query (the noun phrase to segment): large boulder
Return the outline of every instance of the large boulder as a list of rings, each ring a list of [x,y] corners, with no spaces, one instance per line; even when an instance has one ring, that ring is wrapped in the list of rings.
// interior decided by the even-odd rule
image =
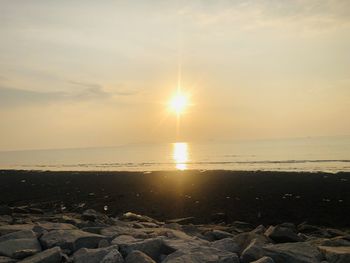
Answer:
[[[24,230],[20,231],[14,232],[1,236],[0,237],[0,243],[8,240],[15,239],[35,239],[36,237],[35,233],[33,231],[29,230]]]
[[[335,247],[319,246],[320,251],[324,254],[326,258],[329,263],[349,263],[350,261],[350,247],[343,247],[345,246],[339,247]]]
[[[0,243],[0,255],[1,255],[13,258],[20,259],[33,255],[41,251],[41,247],[40,244],[36,238],[24,238],[22,239],[11,239],[4,241]]]
[[[102,260],[100,263],[124,263],[124,260],[122,256],[118,250],[116,249],[114,249],[108,253]]]
[[[61,262],[62,256],[61,249],[58,247],[53,247],[53,248],[45,250],[45,251],[38,253],[30,257],[28,257],[21,261],[21,263],[56,263]]]
[[[214,248],[208,247],[198,247],[185,250],[179,250],[167,256],[162,263],[173,263],[190,262],[213,263],[213,262],[218,263],[239,263],[239,259],[237,255],[233,253],[226,251],[222,251]]]
[[[156,263],[155,261],[144,253],[140,251],[136,250],[134,250],[126,257],[125,262],[128,263]]]
[[[303,241],[302,238],[297,235],[298,234],[294,232],[292,228],[288,227],[285,227],[277,225],[278,226],[271,226],[266,230],[265,235],[270,238],[276,242],[280,243],[289,242],[299,242]]]
[[[71,253],[83,247],[88,248],[97,248],[99,241],[105,238],[104,236],[90,233],[79,230],[54,230],[44,234],[40,239],[41,244],[45,248],[51,248],[55,246],[59,246],[68,253]]]
[[[80,249],[74,253],[73,258],[75,263],[100,263],[104,258],[107,255],[113,250],[118,250],[118,246],[112,246],[104,248],[92,249],[82,248]]]
[[[284,243],[272,245],[267,245],[263,247],[264,251],[264,256],[268,256],[272,258],[276,263],[317,263],[321,261],[323,257],[319,250],[315,247],[305,242],[296,242],[292,243]]]

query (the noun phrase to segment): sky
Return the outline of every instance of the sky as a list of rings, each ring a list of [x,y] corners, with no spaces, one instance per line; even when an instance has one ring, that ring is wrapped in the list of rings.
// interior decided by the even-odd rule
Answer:
[[[330,0],[210,1],[80,1],[0,0],[0,150],[8,150],[112,146],[129,143],[210,140],[243,140],[276,138],[350,135],[350,0]],[[177,118],[168,108],[168,103],[177,88],[180,77],[182,90],[190,95],[191,105],[180,118],[179,135],[176,131]]]

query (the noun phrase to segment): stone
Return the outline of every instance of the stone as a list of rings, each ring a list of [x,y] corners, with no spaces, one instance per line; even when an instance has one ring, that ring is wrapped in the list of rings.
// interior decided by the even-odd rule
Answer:
[[[8,234],[13,232],[25,230],[32,230],[34,226],[33,224],[16,224],[12,225],[4,225],[0,226],[0,236]]]
[[[36,238],[25,238],[21,239],[12,239],[6,240],[0,243],[0,255],[1,255],[13,258],[20,259],[30,256],[37,253],[41,251],[41,248],[40,244]]]
[[[126,212],[128,213],[124,213],[120,218],[120,220],[135,221],[145,222],[149,222],[157,224],[161,224],[162,223],[150,217],[142,215],[140,215],[130,212]]]
[[[276,263],[317,263],[321,261],[323,257],[319,250],[315,247],[305,242],[295,242],[291,243],[284,243],[272,245],[267,245],[263,247],[264,251],[264,256],[268,256],[272,258]]]
[[[232,234],[225,231],[219,230],[212,230],[210,234],[212,235],[215,240],[219,240],[225,238],[233,237],[233,235]]]
[[[218,240],[211,243],[211,246],[217,249],[227,251],[234,253],[238,253],[240,250],[240,248],[238,244],[234,242],[232,238],[223,238],[225,239]]]
[[[11,239],[35,239],[36,237],[35,233],[33,231],[29,230],[23,230],[21,231],[14,232],[1,236],[0,237],[0,243]]]
[[[65,223],[46,222],[39,222],[38,224],[37,222],[33,229],[33,231],[38,232],[40,232],[35,230],[39,229],[38,230],[42,229],[47,231],[56,230],[74,230],[78,229],[77,227],[71,224]]]
[[[103,260],[99,263],[124,263],[124,260],[122,256],[118,250],[116,249],[115,249],[111,251],[102,259]]]
[[[0,263],[14,263],[18,261],[14,259],[8,257],[0,256]]]
[[[273,259],[269,257],[265,257],[267,256],[263,257],[255,261],[250,262],[252,263],[275,263]]]
[[[259,239],[253,239],[251,242],[243,251],[240,258],[242,263],[248,263],[252,261],[256,260],[262,257],[263,255],[263,251],[262,246],[265,245],[265,242],[261,242],[263,241]]]
[[[108,246],[112,245],[110,243],[107,239],[103,239],[101,240],[100,240],[98,244],[98,248],[110,247]]]
[[[137,239],[131,236],[125,235],[121,235],[119,236],[118,236],[112,240],[111,244],[120,246],[121,245],[126,245],[131,244],[142,240],[138,239]]]
[[[233,253],[226,251],[222,251],[214,248],[208,247],[197,247],[193,248],[183,251],[184,250],[179,250],[167,256],[161,263],[176,263],[187,262],[216,263],[239,263],[239,259],[237,255]]]
[[[336,247],[318,246],[319,250],[324,254],[326,258],[329,263],[349,263],[350,261],[350,248],[349,246],[345,247],[345,246]]]
[[[141,229],[135,229],[130,227],[124,226],[111,226],[101,230],[101,234],[105,236],[114,237],[122,235],[127,235],[132,236],[136,238],[148,238],[148,234],[147,234]]]
[[[278,225],[276,226],[271,226],[265,231],[265,235],[270,238],[276,242],[280,243],[289,242],[299,242],[303,241],[292,229],[292,228],[280,226]]]
[[[96,211],[92,209],[89,209],[85,210],[82,214],[82,216],[81,216],[83,220],[95,221],[99,216],[99,213]]]
[[[135,250],[138,250],[146,254],[156,261],[158,260],[161,254],[164,254],[165,246],[163,240],[160,238],[149,238],[151,239],[147,239],[133,243],[125,244],[121,244],[119,245],[119,249],[123,256],[125,257],[130,253]]]
[[[104,258],[106,256],[113,250],[118,250],[118,246],[111,246],[111,247],[92,249],[82,248],[75,252],[73,256],[74,262],[77,263],[100,263]]]
[[[233,237],[233,241],[239,246],[239,254],[241,254],[246,247],[251,244],[251,242],[255,239],[259,240],[259,242],[266,244],[270,242],[270,241],[266,236],[257,234],[250,232],[246,232],[237,235]]]
[[[61,250],[59,247],[53,247],[53,248],[45,250],[30,257],[28,257],[21,261],[21,263],[57,263],[61,262],[62,257]]]
[[[195,217],[187,217],[183,218],[179,218],[168,220],[166,220],[166,223],[171,224],[171,223],[182,224],[187,224],[194,223],[195,219]]]
[[[266,230],[265,226],[261,225],[257,226],[256,228],[251,231],[252,233],[259,234],[264,234],[264,233]]]
[[[126,263],[156,263],[155,261],[144,253],[140,251],[136,250],[134,250],[126,257],[125,262]]]
[[[62,247],[60,249],[66,250],[69,254],[83,247],[88,248],[97,248],[99,241],[105,238],[104,236],[90,233],[79,230],[54,230],[44,234],[40,239],[41,244],[45,248],[50,248],[56,246]]]

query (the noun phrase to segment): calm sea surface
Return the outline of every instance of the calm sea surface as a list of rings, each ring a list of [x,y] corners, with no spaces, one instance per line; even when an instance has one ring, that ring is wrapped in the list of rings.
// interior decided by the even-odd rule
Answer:
[[[203,170],[258,170],[281,171],[326,171],[331,172],[350,171],[350,136],[343,137],[290,139],[229,142],[231,141],[196,143],[184,142],[156,144],[133,144],[115,147],[101,148],[67,149],[50,150],[4,151],[0,152],[0,169],[72,170],[94,170],[137,171],[174,170],[198,169]]]

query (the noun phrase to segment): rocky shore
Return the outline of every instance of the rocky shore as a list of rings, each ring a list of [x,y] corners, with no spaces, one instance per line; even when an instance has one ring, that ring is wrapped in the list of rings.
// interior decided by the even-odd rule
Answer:
[[[0,220],[0,262],[47,263],[65,262],[88,263],[153,263],[157,262],[168,263],[188,262],[219,263],[314,263],[318,262],[329,263],[350,263],[350,233],[347,229],[322,228],[305,223],[297,225],[290,223],[284,223],[274,226],[254,225],[244,222],[236,221],[229,224],[220,221],[223,215],[218,214],[216,224],[195,224],[192,217],[169,220],[161,222],[148,216],[144,216],[129,212],[117,217],[110,217],[92,209],[88,209],[80,213],[49,213],[40,209],[2,206]],[[3,213],[7,210],[8,214]]]

